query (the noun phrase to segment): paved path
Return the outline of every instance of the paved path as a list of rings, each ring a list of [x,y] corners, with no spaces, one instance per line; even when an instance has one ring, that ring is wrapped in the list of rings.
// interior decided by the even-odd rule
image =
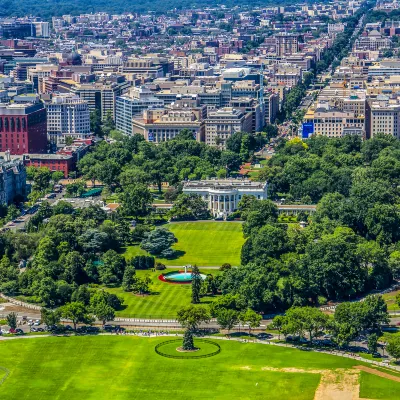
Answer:
[[[388,379],[392,380],[393,381],[400,382],[400,376],[395,376],[376,369],[361,365],[357,365],[359,366],[354,366],[353,368],[369,373],[375,375]]]

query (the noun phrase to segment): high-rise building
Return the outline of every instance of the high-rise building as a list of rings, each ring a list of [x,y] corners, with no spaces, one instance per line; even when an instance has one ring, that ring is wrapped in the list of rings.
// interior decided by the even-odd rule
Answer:
[[[0,104],[0,152],[10,151],[12,155],[20,155],[28,153],[44,153],[47,149],[47,133],[46,110],[42,103],[15,103],[11,104]]]
[[[33,22],[34,27],[35,25],[36,32],[36,36],[39,37],[43,37],[45,38],[50,37],[50,26],[49,22]]]
[[[84,138],[90,135],[90,113],[88,103],[77,96],[66,94],[62,95],[58,95],[53,97],[51,102],[46,104],[47,114],[47,131],[50,142],[63,145],[65,142],[65,137],[69,136],[75,139],[80,138]]]
[[[116,98],[116,116],[115,120],[116,124],[116,128],[125,134],[130,135],[132,134],[132,120],[134,116],[141,116],[143,111],[149,108],[162,108],[164,105],[164,101],[157,98],[150,90],[143,86],[141,87],[130,88],[129,94],[122,96]]]
[[[276,40],[276,52],[277,56],[283,56],[286,54],[292,54],[297,53],[299,49],[298,44],[298,35],[292,34],[280,34],[275,36]]]

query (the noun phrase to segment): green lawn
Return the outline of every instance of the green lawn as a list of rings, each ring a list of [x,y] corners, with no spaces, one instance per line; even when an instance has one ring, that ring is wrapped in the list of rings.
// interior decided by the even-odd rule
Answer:
[[[120,317],[145,318],[160,318],[171,319],[176,317],[177,310],[183,306],[189,305],[191,301],[191,285],[183,284],[172,284],[158,280],[160,273],[167,271],[147,272],[149,271],[137,271],[137,276],[143,276],[148,275],[152,282],[150,286],[152,294],[145,296],[139,296],[129,292],[125,292],[120,288],[107,288],[108,291],[123,297],[124,301],[124,309],[115,313]],[[218,270],[201,270],[203,274],[211,273],[214,275],[220,273]],[[203,297],[200,304],[205,304],[213,299],[212,297]],[[172,269],[168,269],[167,272],[175,271]]]
[[[1,399],[81,400],[119,400],[126,399],[155,400],[159,399],[190,400],[216,399],[221,400],[252,400],[257,399],[280,400],[294,399],[299,400],[312,400],[320,379],[319,374],[297,373],[288,373],[263,370],[265,366],[277,368],[288,367],[310,369],[350,368],[358,363],[353,360],[311,352],[265,345],[244,344],[236,342],[218,341],[222,349],[221,353],[214,357],[195,360],[180,360],[161,357],[155,353],[154,346],[167,338],[143,338],[124,336],[77,337],[57,337],[6,341],[0,342],[0,366],[10,369],[10,374],[0,389]],[[372,380],[363,377],[361,388],[363,397],[396,399],[400,389],[392,382],[392,390],[384,379],[372,376],[373,386],[368,387]]]
[[[179,266],[191,264],[201,266],[219,266],[225,263],[229,263],[233,265],[239,265],[241,248],[244,242],[242,231],[242,224],[237,222],[218,222],[212,221],[208,222],[196,222],[172,223],[164,226],[174,233],[178,240],[173,248],[182,253],[178,258],[171,260],[160,259],[165,265]],[[129,246],[126,251],[125,256],[129,258],[146,253],[137,246]]]
[[[360,378],[360,398],[370,398],[374,399],[385,400],[398,399],[400,396],[400,382],[396,382],[391,380],[379,377],[362,371]]]
[[[400,308],[396,302],[396,294],[397,296],[400,292],[400,290],[398,290],[396,291],[384,294],[382,296],[387,304],[388,308],[388,310],[392,311],[399,310]]]

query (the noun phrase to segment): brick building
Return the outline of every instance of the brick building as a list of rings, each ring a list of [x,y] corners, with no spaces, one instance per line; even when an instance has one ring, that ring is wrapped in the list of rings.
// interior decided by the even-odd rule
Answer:
[[[11,155],[20,155],[30,153],[45,153],[47,149],[47,133],[46,110],[42,103],[30,103],[20,104],[15,103],[11,104],[0,104],[0,152],[10,151]]]

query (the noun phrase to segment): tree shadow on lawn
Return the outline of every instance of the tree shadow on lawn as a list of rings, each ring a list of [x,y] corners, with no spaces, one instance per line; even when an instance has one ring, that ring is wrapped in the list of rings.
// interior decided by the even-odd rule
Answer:
[[[171,256],[165,258],[168,260],[176,260],[182,257],[186,254],[186,252],[181,250],[173,250],[173,254],[171,254]]]

